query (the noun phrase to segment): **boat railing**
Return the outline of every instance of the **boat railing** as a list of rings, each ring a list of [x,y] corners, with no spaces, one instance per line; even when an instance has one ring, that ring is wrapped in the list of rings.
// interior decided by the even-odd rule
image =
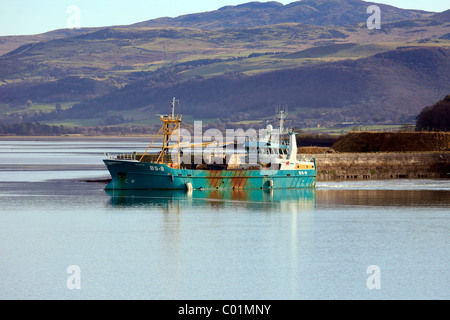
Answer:
[[[111,160],[124,160],[137,161],[137,153],[135,152],[131,154],[129,153],[115,153],[113,154],[109,153],[105,153],[105,155],[106,159]]]
[[[161,155],[159,154],[147,154],[143,155],[138,155],[137,161],[138,159],[140,162],[159,163],[169,164],[173,163],[172,155],[168,154]]]
[[[105,155],[106,159],[111,160],[124,160],[140,162],[162,163],[169,164],[173,163],[172,157],[169,153],[169,155],[163,154],[165,155],[161,156],[158,154],[147,154],[145,155],[134,152],[135,153],[129,154],[122,153],[118,154],[105,153]]]
[[[182,115],[180,114],[173,114],[175,115],[169,114],[171,115],[160,115],[160,119],[163,121],[175,121],[173,122],[181,121]]]

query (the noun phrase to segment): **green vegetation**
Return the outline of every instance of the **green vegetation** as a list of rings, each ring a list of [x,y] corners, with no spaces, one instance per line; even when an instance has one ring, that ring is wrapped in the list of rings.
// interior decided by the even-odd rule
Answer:
[[[38,112],[49,113],[57,110],[57,105],[59,105],[61,109],[58,110],[60,111],[69,109],[75,104],[79,102],[73,101],[60,102],[52,103],[34,103],[29,99],[25,104],[19,105],[0,105],[0,107],[6,111],[4,114],[11,114],[16,112],[20,113],[27,112]]]

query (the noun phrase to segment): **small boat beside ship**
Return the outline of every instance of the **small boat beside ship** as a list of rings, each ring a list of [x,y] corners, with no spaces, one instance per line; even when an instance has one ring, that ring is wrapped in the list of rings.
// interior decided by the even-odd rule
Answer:
[[[211,162],[211,149],[212,142],[192,144],[180,143],[180,131],[182,115],[175,114],[175,99],[173,99],[170,114],[159,116],[163,126],[143,154],[136,153],[111,155],[108,154],[104,162],[111,175],[111,181],[104,189],[109,190],[191,190],[214,189],[283,189],[315,188],[317,173],[315,159],[298,159],[296,137],[294,130],[284,130],[283,125],[286,114],[282,109],[279,113],[280,126],[276,131],[269,125],[264,136],[258,140],[247,138],[242,146],[242,152],[236,150],[236,141],[231,153],[221,153],[220,161]],[[193,161],[199,157],[191,150],[200,148],[200,161]],[[162,144],[158,146],[153,146],[159,136],[162,136]],[[215,143],[216,148],[221,148],[224,144]],[[289,138],[275,140],[273,136]],[[209,148],[209,152],[203,153],[205,148]],[[148,151],[157,149],[155,154]]]

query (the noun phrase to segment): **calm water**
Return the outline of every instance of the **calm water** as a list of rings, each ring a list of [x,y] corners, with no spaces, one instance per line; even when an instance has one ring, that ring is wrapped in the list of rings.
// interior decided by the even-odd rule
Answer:
[[[88,141],[0,141],[0,299],[308,299],[450,299],[450,257],[450,180],[407,180],[319,183],[316,190],[293,190],[217,192],[195,191],[191,194],[180,192],[104,192],[104,183],[84,182],[109,177],[102,163],[104,152],[144,151],[148,140],[124,140]],[[366,272],[369,266],[378,266],[377,281],[381,289],[368,289],[367,280],[376,274]],[[66,280],[78,274],[80,289],[69,290]],[[67,273],[68,266],[78,266],[80,274]]]

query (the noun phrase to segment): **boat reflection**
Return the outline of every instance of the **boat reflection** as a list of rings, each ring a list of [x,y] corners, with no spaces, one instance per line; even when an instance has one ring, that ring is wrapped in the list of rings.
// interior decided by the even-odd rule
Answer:
[[[286,211],[310,209],[315,208],[316,202],[316,190],[311,188],[305,189],[284,189],[226,190],[193,190],[189,192],[180,190],[109,190],[105,191],[111,198],[108,204],[115,207],[140,207],[144,206],[151,207],[159,207],[168,208],[172,206],[184,208],[185,207],[208,206],[212,208],[220,209],[228,207],[242,208],[269,211]]]

